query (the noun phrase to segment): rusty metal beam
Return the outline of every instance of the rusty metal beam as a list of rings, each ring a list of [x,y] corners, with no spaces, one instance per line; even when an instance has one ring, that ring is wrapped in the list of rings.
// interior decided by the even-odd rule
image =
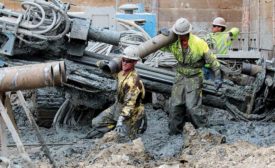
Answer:
[[[14,91],[19,90],[31,89],[49,86],[54,86],[62,84],[62,82],[66,82],[65,69],[65,65],[63,61],[59,61],[61,62],[56,62],[39,64],[35,64],[20,66],[11,67],[3,68],[0,69],[0,92]]]

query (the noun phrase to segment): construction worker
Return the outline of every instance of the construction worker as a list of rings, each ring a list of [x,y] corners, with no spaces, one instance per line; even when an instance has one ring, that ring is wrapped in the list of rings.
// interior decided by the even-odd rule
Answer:
[[[239,33],[239,29],[235,27],[231,28],[229,31],[225,31],[227,26],[226,25],[225,19],[221,17],[218,17],[214,19],[212,23],[212,32],[208,34],[204,37],[205,41],[207,42],[209,47],[212,51],[214,54],[218,54],[220,55],[224,54],[228,54],[229,48],[231,47],[232,43],[232,41],[236,39],[238,37]],[[204,78],[207,80],[211,78],[213,78],[213,72],[209,69],[209,65],[207,63],[203,69],[204,73]]]
[[[107,132],[114,129],[119,135],[132,139],[136,138],[137,133],[141,133],[145,131],[146,127],[146,119],[145,115],[144,110],[143,100],[145,96],[145,91],[143,83],[140,78],[135,69],[135,66],[140,57],[136,53],[134,47],[129,47],[124,50],[122,55],[121,62],[122,70],[114,75],[117,80],[117,94],[116,101],[113,105],[102,112],[95,118],[92,121],[92,131],[87,134],[86,138],[99,138],[103,136]],[[104,69],[108,66],[108,62],[104,61],[98,61],[97,64],[99,68]]]
[[[227,26],[226,25],[225,19],[221,17],[218,17],[214,19],[212,23],[212,33],[207,34],[205,38],[204,38],[207,42],[209,44],[209,48],[212,49],[213,53],[216,54],[228,54],[229,48],[231,47],[232,43],[233,40],[237,39],[237,38],[239,34],[239,29],[235,27],[231,28],[229,31],[225,31]]]
[[[173,53],[175,57],[178,62],[176,69],[176,78],[174,84],[172,88],[172,92],[170,102],[169,127],[170,131],[170,135],[181,133],[185,122],[190,121],[196,128],[208,125],[207,122],[206,116],[202,115],[202,87],[203,75],[202,68],[207,62],[215,73],[215,85],[218,90],[222,83],[221,80],[220,64],[216,58],[216,57],[211,51],[205,41],[196,36],[191,33],[192,27],[188,20],[184,18],[179,18],[175,23],[172,28],[173,32],[178,35],[178,40],[174,43],[172,45],[168,46],[168,50]]]

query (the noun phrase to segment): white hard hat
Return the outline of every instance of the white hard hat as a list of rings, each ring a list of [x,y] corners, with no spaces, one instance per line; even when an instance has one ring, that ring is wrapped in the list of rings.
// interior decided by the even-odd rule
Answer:
[[[173,32],[178,35],[184,35],[190,33],[192,29],[192,26],[189,21],[185,18],[182,18],[178,19],[175,23],[172,28]]]
[[[227,27],[226,24],[225,19],[221,17],[218,17],[214,19],[212,24],[214,25],[221,26],[226,28]]]
[[[122,57],[129,59],[135,60],[139,60],[140,58],[138,53],[139,53],[136,47],[134,46],[129,46],[125,48],[122,54]]]

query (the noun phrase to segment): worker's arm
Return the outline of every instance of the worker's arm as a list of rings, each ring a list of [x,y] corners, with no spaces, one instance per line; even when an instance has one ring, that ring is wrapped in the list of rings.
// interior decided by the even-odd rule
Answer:
[[[203,54],[205,62],[205,63],[209,65],[209,69],[210,67],[213,71],[217,71],[215,70],[220,69],[220,64],[218,60],[211,50],[209,48],[206,42],[200,44],[203,50]]]
[[[222,85],[222,76],[221,72],[220,67],[221,66],[217,58],[216,57],[208,47],[207,45],[203,44],[202,46],[204,50],[204,57],[205,61],[213,71],[215,76],[214,82],[216,90],[218,91],[219,89]]]

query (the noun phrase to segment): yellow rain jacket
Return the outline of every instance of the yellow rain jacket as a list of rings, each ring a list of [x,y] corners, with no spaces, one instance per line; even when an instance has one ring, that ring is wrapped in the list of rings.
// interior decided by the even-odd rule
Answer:
[[[173,53],[178,62],[177,69],[176,69],[179,74],[181,74],[186,77],[198,76],[202,76],[202,68],[205,64],[209,64],[209,65],[212,69],[214,71],[220,68],[220,64],[217,60],[216,57],[211,51],[208,46],[206,42],[198,37],[190,33],[188,44],[189,45],[188,49],[182,49],[181,45],[180,40],[174,43],[170,46],[169,47],[169,51]]]

